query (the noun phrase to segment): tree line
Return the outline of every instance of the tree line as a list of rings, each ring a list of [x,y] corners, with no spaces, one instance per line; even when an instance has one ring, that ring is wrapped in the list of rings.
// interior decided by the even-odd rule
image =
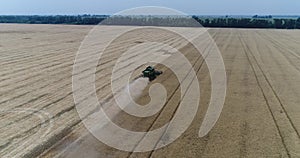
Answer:
[[[103,15],[79,15],[75,16],[69,15],[65,15],[45,16],[40,16],[36,15],[32,16],[17,16],[7,15],[5,16],[0,16],[0,23],[16,23],[35,24],[64,24],[83,25],[95,25],[99,23],[108,17],[109,16]]]
[[[85,25],[95,25],[101,23],[108,25],[127,25],[150,26],[170,26],[185,27],[183,26],[191,27],[200,26],[194,22],[196,21],[205,27],[217,27],[240,28],[266,28],[289,29],[300,29],[300,18],[296,19],[286,18],[274,18],[271,16],[262,17],[257,15],[250,18],[243,18],[221,17],[204,17],[196,16],[188,17],[160,16],[115,16],[111,17],[107,15],[67,15],[45,16],[20,16],[7,15],[3,16],[0,16],[0,23],[16,23],[39,24],[62,24]]]
[[[240,28],[267,28],[286,29],[300,29],[300,18],[296,19],[280,18],[213,18],[209,19],[205,18],[201,18],[194,16],[192,17],[205,27],[221,27]]]

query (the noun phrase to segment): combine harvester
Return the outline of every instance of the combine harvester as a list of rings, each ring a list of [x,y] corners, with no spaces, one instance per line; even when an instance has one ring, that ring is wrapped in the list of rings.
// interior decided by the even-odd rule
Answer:
[[[155,68],[151,66],[149,66],[144,70],[142,71],[142,75],[139,77],[149,78],[149,81],[152,81],[156,79],[157,77],[158,76],[162,74],[164,72],[156,70],[155,69]]]

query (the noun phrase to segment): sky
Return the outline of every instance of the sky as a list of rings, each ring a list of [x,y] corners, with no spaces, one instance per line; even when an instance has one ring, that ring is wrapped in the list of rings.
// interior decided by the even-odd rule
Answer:
[[[104,14],[109,15],[114,14],[125,9],[144,6],[157,6],[166,7],[178,10],[187,14],[194,15],[267,15],[300,15],[300,0],[0,0],[0,15],[67,15],[90,14]]]

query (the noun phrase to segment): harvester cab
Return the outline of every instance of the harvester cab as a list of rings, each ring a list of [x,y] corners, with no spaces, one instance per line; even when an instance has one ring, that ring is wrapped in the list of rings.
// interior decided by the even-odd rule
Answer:
[[[161,71],[155,70],[155,68],[151,66],[149,66],[143,71],[142,72],[142,77],[149,78],[149,81],[151,81],[155,80],[157,76],[161,75],[163,72]]]

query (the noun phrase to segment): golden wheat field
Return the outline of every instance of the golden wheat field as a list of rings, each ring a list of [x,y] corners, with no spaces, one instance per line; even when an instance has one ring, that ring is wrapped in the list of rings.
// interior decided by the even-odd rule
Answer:
[[[207,66],[204,61],[205,57],[196,53],[193,47],[181,40],[158,31],[150,31],[141,37],[134,34],[144,34],[143,30],[132,33],[124,38],[119,38],[103,57],[104,62],[98,64],[96,73],[95,86],[99,99],[111,96],[110,75],[116,58],[120,55],[119,51],[132,44],[142,43],[145,39],[154,39],[177,47],[186,57],[192,65],[195,71],[201,88],[199,108],[191,125],[179,138],[169,145],[160,149],[147,152],[127,152],[115,149],[99,141],[86,130],[79,117],[74,104],[72,88],[72,74],[75,57],[82,41],[93,26],[50,25],[0,24],[0,109],[0,157],[107,157],[184,157],[188,155],[192,157],[300,157],[300,30],[248,29],[227,29],[209,28],[208,32],[214,40],[220,51],[224,61],[227,78],[227,88],[225,102],[221,115],[213,129],[203,138],[198,137],[198,132],[208,106],[211,95],[211,81]],[[117,124],[131,131],[149,131],[160,127],[173,118],[180,102],[180,92],[179,83],[172,71],[161,65],[157,65],[165,72],[147,86],[157,83],[163,84],[167,92],[167,100],[160,112],[150,117],[141,118],[133,117],[123,112],[117,114],[112,120]],[[145,104],[150,101],[147,87],[136,102]],[[102,26],[103,32],[107,32],[107,36],[122,26]],[[210,54],[211,46],[203,41],[203,54]],[[128,62],[134,63],[135,57]],[[190,28],[192,33],[196,28]]]

